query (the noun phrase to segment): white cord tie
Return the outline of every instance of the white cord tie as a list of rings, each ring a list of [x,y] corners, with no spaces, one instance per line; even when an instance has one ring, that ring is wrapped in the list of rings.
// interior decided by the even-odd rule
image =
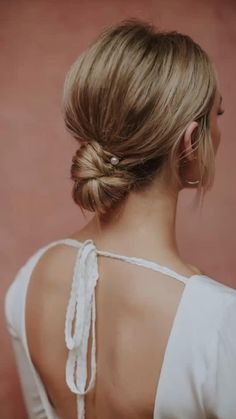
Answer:
[[[65,329],[65,337],[66,345],[69,351],[66,366],[66,382],[72,392],[78,394],[78,402],[79,418],[84,419],[84,400],[83,396],[92,388],[95,382],[96,370],[96,347],[95,324],[96,317],[95,294],[95,289],[98,278],[97,253],[96,248],[92,240],[87,240],[80,246],[74,269],[71,292],[66,314]],[[92,338],[91,361],[91,375],[89,384],[86,389],[87,375],[87,350],[91,321],[92,319]]]

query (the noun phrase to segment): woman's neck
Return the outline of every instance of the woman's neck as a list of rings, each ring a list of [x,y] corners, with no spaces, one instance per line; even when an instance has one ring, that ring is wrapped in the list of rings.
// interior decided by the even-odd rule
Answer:
[[[178,192],[168,191],[167,187],[156,187],[154,186],[146,191],[130,193],[121,211],[116,215],[110,217],[109,221],[102,222],[96,215],[83,230],[83,233],[91,236],[94,240],[99,248],[129,255],[136,255],[140,257],[144,257],[155,258],[162,255],[172,255],[179,256],[176,240],[175,226],[176,222],[176,212]]]

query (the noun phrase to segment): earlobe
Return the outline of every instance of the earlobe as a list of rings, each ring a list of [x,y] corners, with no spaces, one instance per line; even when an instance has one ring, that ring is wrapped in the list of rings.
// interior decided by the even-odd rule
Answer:
[[[194,150],[195,152],[195,147],[194,147],[196,131],[198,126],[198,124],[196,121],[192,121],[188,126],[184,134],[183,141],[182,146],[183,144],[183,153],[186,159],[190,161],[194,160],[195,159]]]

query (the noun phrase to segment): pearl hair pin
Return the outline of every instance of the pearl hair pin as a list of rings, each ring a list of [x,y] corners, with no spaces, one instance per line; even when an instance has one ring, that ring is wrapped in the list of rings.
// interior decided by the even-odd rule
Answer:
[[[119,161],[120,161],[118,157],[116,156],[112,156],[110,159],[111,164],[114,166],[118,165]]]

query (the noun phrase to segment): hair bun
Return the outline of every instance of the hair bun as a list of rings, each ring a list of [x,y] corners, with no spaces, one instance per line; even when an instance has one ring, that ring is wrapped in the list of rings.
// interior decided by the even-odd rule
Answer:
[[[73,189],[72,195],[75,202],[82,208],[92,211],[97,211],[101,213],[105,213],[126,195],[132,184],[133,176],[129,173],[116,165],[113,164],[111,159],[116,156],[104,150],[99,143],[94,141],[94,142],[83,144],[76,152],[72,159],[71,176],[75,183]]]
[[[81,180],[90,180],[100,178],[104,176],[109,176],[111,171],[111,165],[108,164],[109,158],[108,153],[104,151],[98,142],[91,143],[85,143],[77,150],[75,155],[72,159],[73,164],[72,165],[71,173],[74,180],[80,179]]]

